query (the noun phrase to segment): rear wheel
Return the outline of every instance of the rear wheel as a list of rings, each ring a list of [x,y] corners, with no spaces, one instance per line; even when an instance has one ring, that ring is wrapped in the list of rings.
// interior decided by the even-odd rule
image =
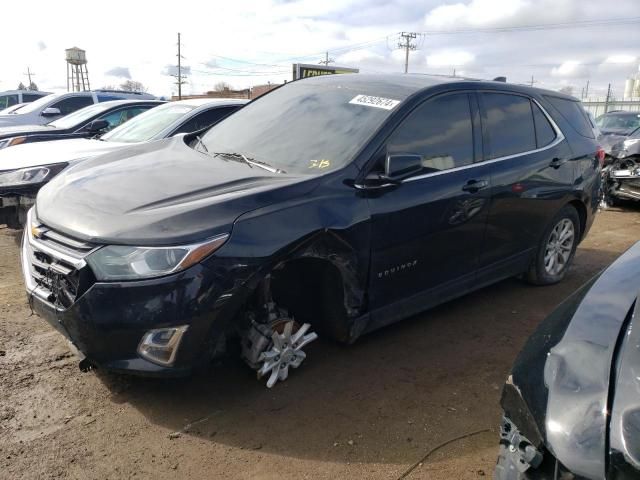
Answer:
[[[580,234],[580,221],[576,209],[570,205],[566,205],[555,217],[545,232],[539,244],[534,258],[527,274],[527,280],[531,283],[537,285],[548,285],[557,283],[563,279],[574,256]]]

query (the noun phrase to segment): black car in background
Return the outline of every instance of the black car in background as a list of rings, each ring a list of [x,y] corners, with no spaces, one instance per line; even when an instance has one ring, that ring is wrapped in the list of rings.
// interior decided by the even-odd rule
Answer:
[[[87,138],[107,132],[139,114],[149,109],[166,102],[155,100],[115,100],[90,105],[44,125],[23,125],[4,127],[0,127],[0,149],[27,143],[76,138]]]
[[[559,306],[538,328],[519,355],[504,388],[501,403],[504,410],[504,417],[501,427],[500,454],[494,478],[498,480],[553,479],[595,479],[627,480],[640,478],[640,324],[640,288],[640,243],[637,243],[603,272],[595,277]]]
[[[240,342],[243,360],[272,386],[305,360],[305,346],[319,335],[350,343],[363,334],[505,278],[523,274],[532,284],[552,284],[564,278],[577,246],[590,229],[598,206],[602,153],[580,101],[564,94],[502,83],[407,75],[357,75],[320,76],[289,83],[256,99],[203,134],[159,140],[85,161],[61,173],[41,190],[27,221],[22,250],[23,273],[32,308],[72,341],[85,358],[82,365],[147,375],[179,375],[223,352],[229,340]]]

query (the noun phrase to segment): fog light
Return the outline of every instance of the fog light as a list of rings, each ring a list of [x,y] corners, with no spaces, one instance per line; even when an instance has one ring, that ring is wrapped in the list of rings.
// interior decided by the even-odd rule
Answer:
[[[138,348],[138,354],[142,357],[154,363],[164,366],[172,366],[175,361],[176,355],[181,341],[184,334],[187,330],[189,326],[186,325],[182,326],[150,330],[143,336]]]

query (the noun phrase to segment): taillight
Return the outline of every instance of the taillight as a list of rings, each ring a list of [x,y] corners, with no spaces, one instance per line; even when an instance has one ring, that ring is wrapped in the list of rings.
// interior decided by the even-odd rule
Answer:
[[[605,156],[605,151],[602,147],[598,146],[596,153],[596,157],[600,165],[600,167],[603,167],[604,166]]]

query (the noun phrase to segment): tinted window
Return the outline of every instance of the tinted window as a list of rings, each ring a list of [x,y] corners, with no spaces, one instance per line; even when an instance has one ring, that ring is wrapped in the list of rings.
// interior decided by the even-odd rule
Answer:
[[[533,102],[532,104],[534,119],[536,135],[537,147],[540,148],[550,144],[556,139],[556,134],[552,126],[538,105]]]
[[[76,96],[64,99],[51,105],[52,108],[56,108],[60,109],[62,115],[66,115],[86,106],[93,104],[93,99],[89,96]]]
[[[482,101],[486,114],[486,128],[488,132],[491,149],[491,159],[525,152],[536,149],[536,143],[534,123],[530,102],[528,98],[522,96],[498,93],[482,93]]]
[[[416,154],[422,156],[422,162],[424,167],[431,170],[443,170],[473,163],[473,132],[468,94],[457,94],[443,96],[428,101],[416,108],[402,123],[392,135],[388,143],[388,154]]]
[[[179,127],[173,134],[184,133],[190,133],[209,127],[237,109],[236,107],[228,107],[222,108],[218,107],[198,114]]]
[[[18,100],[18,95],[13,94],[15,95],[8,95],[0,96],[0,109],[3,109],[16,104],[19,103]]]
[[[595,136],[586,114],[579,102],[551,96],[544,96],[560,113],[580,135],[591,138],[595,138]]]
[[[31,102],[38,99],[42,97],[44,95],[34,94],[28,94],[26,93],[22,95],[23,97],[23,102],[26,103]]]
[[[102,95],[98,94],[97,96],[98,102],[102,102],[125,99],[126,98],[122,96],[110,95]]]

